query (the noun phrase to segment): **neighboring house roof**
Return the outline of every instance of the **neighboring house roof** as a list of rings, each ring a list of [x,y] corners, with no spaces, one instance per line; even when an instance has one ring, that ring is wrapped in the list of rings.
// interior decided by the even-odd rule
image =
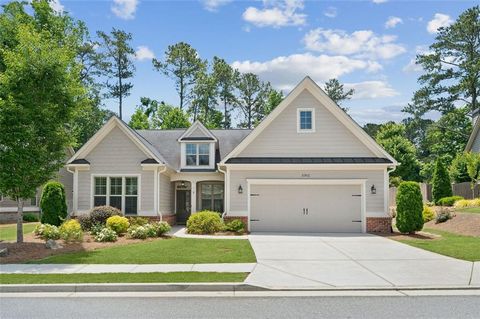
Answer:
[[[392,161],[388,159],[384,158],[370,157],[235,157],[227,160],[226,163],[237,164],[377,164],[392,163]]]
[[[473,129],[465,148],[465,151],[468,152],[472,151],[472,148],[476,139],[478,138],[478,136],[480,129],[480,123],[479,119],[477,119],[474,124]]]

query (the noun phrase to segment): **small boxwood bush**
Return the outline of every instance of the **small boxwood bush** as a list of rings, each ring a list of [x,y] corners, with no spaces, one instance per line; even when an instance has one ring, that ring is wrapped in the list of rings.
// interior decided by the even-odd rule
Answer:
[[[477,199],[468,200],[464,199],[456,201],[454,205],[455,208],[458,209],[472,207],[480,207],[480,198],[475,198]]]
[[[38,216],[36,214],[28,213],[23,215],[23,221],[26,222],[38,222],[39,220]]]
[[[91,224],[97,224],[106,225],[106,222],[108,218],[116,215],[120,216],[122,215],[121,211],[116,208],[109,206],[100,206],[93,208],[90,212]]]
[[[435,221],[436,224],[445,222],[450,219],[452,218],[450,212],[448,211],[443,211],[438,214],[437,215]]]
[[[126,233],[130,225],[130,224],[127,218],[120,216],[112,216],[107,219],[106,224],[107,227],[113,230],[119,235]]]
[[[41,198],[40,203],[40,207],[42,212],[41,223],[48,224],[58,226],[64,221],[67,215],[67,207],[64,186],[60,183],[55,181],[51,181],[46,183],[43,189]]]
[[[422,230],[424,222],[422,214],[423,208],[423,204],[422,197],[419,185],[417,182],[402,182],[399,186],[396,198],[397,207],[396,226],[401,233],[413,233]]]
[[[41,224],[36,226],[33,232],[35,235],[45,240],[50,240],[48,239],[56,240],[60,239],[60,232],[57,226],[53,225],[45,224]]]
[[[77,220],[71,219],[62,224],[59,228],[60,236],[64,241],[69,242],[81,242],[83,239],[83,232],[80,224]]]
[[[149,223],[149,219],[144,217],[134,216],[128,218],[130,225],[135,226],[143,226]]]
[[[93,226],[92,221],[89,215],[90,214],[82,214],[77,217],[77,220],[80,224],[83,231],[90,231],[91,227]]]
[[[225,224],[225,230],[230,231],[237,233],[243,233],[245,229],[245,224],[239,219],[235,219]]]
[[[423,209],[423,210],[422,214],[424,223],[426,223],[434,219],[435,219],[436,215],[433,209],[430,207],[426,205],[425,205]]]
[[[463,197],[459,196],[448,196],[450,197],[445,197],[438,200],[438,205],[443,206],[453,206],[457,200],[458,201],[464,199]]]
[[[116,241],[118,237],[116,233],[116,232],[109,228],[105,227],[104,227],[95,235],[94,239],[98,242],[114,242]]]
[[[187,221],[187,232],[193,234],[212,234],[220,231],[224,229],[224,225],[222,220],[220,216],[217,212],[209,211],[202,211],[191,215]]]
[[[147,239],[145,238],[149,237],[149,232],[150,226],[148,223],[147,225],[141,226],[130,226],[128,229],[128,234],[130,238],[137,239]]]

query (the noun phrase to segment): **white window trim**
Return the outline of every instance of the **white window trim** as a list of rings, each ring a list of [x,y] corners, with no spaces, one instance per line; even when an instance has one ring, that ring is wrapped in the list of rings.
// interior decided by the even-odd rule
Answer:
[[[313,108],[297,108],[297,133],[314,133],[316,129],[315,122],[315,109]],[[302,112],[303,111],[307,111],[311,112],[312,116],[312,128],[310,129],[301,129],[300,126],[300,112]]]
[[[141,174],[91,174],[91,195],[90,209],[94,208],[95,184],[95,177],[107,177],[107,186],[106,201],[106,205],[109,205],[110,197],[110,177],[122,177],[122,203],[121,201],[122,209],[122,213],[126,214],[125,213],[125,204],[126,190],[126,186],[125,177],[137,177],[137,215],[140,215],[141,201]],[[103,196],[102,194],[98,196]]]
[[[215,142],[209,141],[184,141],[186,142],[181,142],[181,168],[184,169],[214,169],[215,165]],[[196,144],[197,146],[197,164],[199,160],[198,145],[201,144],[209,144],[209,165],[187,165],[186,160],[186,145],[189,144]]]

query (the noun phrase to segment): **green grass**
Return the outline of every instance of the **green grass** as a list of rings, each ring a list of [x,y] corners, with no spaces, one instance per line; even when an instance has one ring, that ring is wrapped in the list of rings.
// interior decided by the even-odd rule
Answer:
[[[439,239],[418,239],[398,240],[403,243],[437,253],[459,259],[470,261],[480,261],[480,237],[464,236],[442,231],[430,229],[424,229],[424,231],[443,236]]]
[[[256,258],[248,240],[220,239],[201,239],[171,238],[173,239],[158,240],[154,241],[100,249],[89,251],[84,251],[51,256],[43,259],[30,261],[32,263],[77,264],[167,264],[184,263],[188,264],[195,263],[244,263],[255,262]]]
[[[16,239],[16,224],[11,224],[7,225],[4,225],[0,226],[0,240],[7,241],[15,241]],[[24,223],[23,225],[23,229],[24,235],[33,232],[33,231],[35,227],[38,223]]]
[[[480,215],[480,207],[467,207],[469,208],[456,209],[456,212],[465,213],[479,213]]]
[[[169,273],[111,273],[89,274],[0,274],[0,284],[39,284],[70,283],[170,283],[193,282],[243,282],[249,273],[226,273],[204,272],[171,272]]]

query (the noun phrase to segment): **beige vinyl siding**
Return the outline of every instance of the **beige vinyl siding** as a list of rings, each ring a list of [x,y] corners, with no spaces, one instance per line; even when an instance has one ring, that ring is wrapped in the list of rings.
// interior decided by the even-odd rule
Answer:
[[[479,137],[480,130],[475,137],[475,138],[472,144],[471,151],[476,153],[480,153],[480,135]]]
[[[235,215],[246,215],[248,208],[248,202],[247,179],[299,179],[303,176],[308,175],[310,179],[367,179],[366,188],[366,213],[372,215],[379,214],[384,212],[384,169],[372,170],[319,170],[317,171],[304,169],[306,170],[278,171],[254,171],[232,170],[230,173],[230,214]],[[375,185],[376,191],[375,195],[370,193],[371,185]],[[237,191],[240,184],[245,191],[241,194]]]
[[[160,174],[160,208],[159,208],[161,213],[169,215],[169,214],[173,214],[173,187],[171,182],[170,181],[170,177],[164,174]]]
[[[139,175],[140,194],[139,195],[140,205],[138,213],[142,215],[154,215],[154,171],[143,171],[140,162],[149,157],[139,149],[137,145],[116,126],[107,135],[88,155],[86,158],[90,163],[90,171],[79,171],[78,178],[78,207],[79,211],[89,210],[91,207],[92,175],[127,175],[132,174]]]
[[[198,127],[190,133],[187,137],[207,137],[207,135]]]
[[[338,120],[308,91],[304,90],[299,96],[278,115],[237,157],[255,157],[282,156],[286,157],[290,156],[297,157],[363,157],[376,156]],[[297,108],[315,108],[315,132],[309,133],[297,133]]]
[[[65,167],[64,167],[59,170],[57,177],[57,180],[64,185],[66,199],[67,205],[67,210],[69,213],[72,212],[73,206],[73,174],[67,171]]]

